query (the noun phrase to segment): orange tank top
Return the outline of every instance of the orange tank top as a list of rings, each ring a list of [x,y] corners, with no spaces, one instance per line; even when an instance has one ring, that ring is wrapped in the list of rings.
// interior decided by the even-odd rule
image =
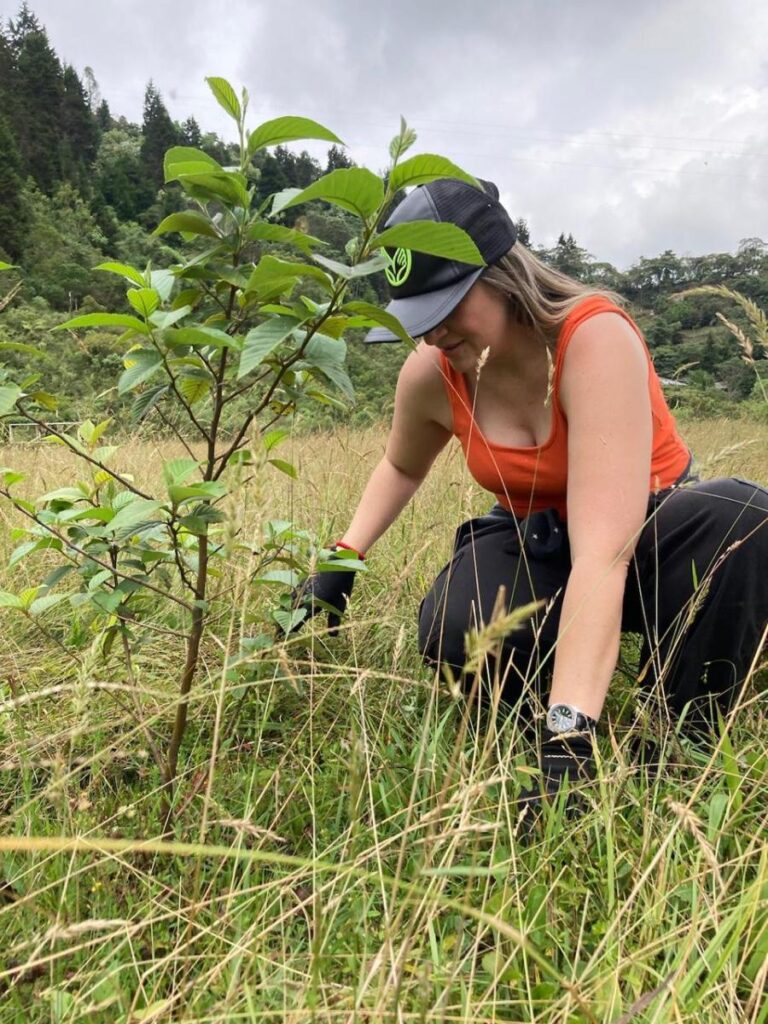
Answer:
[[[557,340],[552,385],[552,421],[549,438],[540,446],[514,447],[497,444],[484,438],[472,415],[472,401],[465,376],[453,369],[445,355],[440,352],[440,362],[452,411],[453,431],[461,443],[470,473],[483,488],[494,493],[499,503],[519,516],[553,507],[566,519],[568,424],[559,399],[559,389],[565,352],[576,328],[592,316],[606,312],[618,313],[631,325],[642,341],[649,365],[648,383],[653,421],[652,455],[649,494],[673,485],[685,471],[690,461],[690,452],[678,433],[674,419],[668,407],[645,341],[635,323],[623,310],[602,296],[591,296],[568,313]]]

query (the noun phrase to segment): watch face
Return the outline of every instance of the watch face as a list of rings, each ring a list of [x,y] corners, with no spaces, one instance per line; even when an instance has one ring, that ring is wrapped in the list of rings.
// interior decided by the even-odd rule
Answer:
[[[575,729],[578,713],[575,708],[565,704],[554,705],[548,710],[547,717],[547,724],[551,731],[557,733],[570,731]]]

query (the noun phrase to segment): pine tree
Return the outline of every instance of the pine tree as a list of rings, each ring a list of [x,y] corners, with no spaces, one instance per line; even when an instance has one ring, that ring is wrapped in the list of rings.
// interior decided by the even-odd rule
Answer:
[[[145,94],[142,133],[141,160],[144,173],[154,190],[160,189],[164,182],[163,162],[166,151],[171,147],[179,144],[179,134],[154,84],[151,80],[147,86]]]
[[[15,120],[14,113],[16,109],[16,99],[17,95],[15,62],[11,43],[4,33],[0,23],[0,109],[12,124]]]
[[[520,243],[527,248],[531,248],[531,242],[529,226],[525,218],[519,218],[515,223],[517,239]]]
[[[192,115],[184,121],[181,127],[181,144],[188,147],[200,148],[203,140],[202,133],[198,123]]]
[[[327,152],[327,163],[324,173],[329,173],[336,169],[347,169],[354,166],[354,162],[348,157],[344,151],[334,144]]]
[[[9,125],[6,119],[0,116],[0,152],[2,156],[0,163],[0,251],[15,261],[21,257],[24,243],[26,218],[23,197],[24,184],[21,158]]]
[[[44,191],[51,192],[61,175],[60,160],[61,117],[63,93],[63,75],[61,65],[43,30],[24,5],[16,22],[12,23],[11,34],[13,48],[16,53],[17,111],[14,127],[25,173],[30,174]]]
[[[37,18],[30,10],[28,4],[24,1],[15,20],[9,19],[10,42],[16,58],[19,54],[28,35],[43,33],[45,30]]]
[[[108,131],[113,127],[113,123],[109,106],[106,100],[102,100],[96,113],[96,119],[99,130],[103,133]]]
[[[62,144],[62,172],[64,178],[80,185],[82,191],[87,185],[87,171],[95,159],[98,141],[98,130],[96,121],[90,110],[85,90],[74,68],[66,66],[63,73],[63,87],[61,125],[63,135]]]

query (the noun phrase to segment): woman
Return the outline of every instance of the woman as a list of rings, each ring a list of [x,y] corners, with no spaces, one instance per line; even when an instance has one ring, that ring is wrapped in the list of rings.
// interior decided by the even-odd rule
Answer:
[[[528,623],[508,634],[497,669],[508,701],[552,677],[541,763],[548,793],[566,777],[590,773],[592,738],[617,660],[622,629],[643,634],[641,678],[664,693],[672,711],[692,718],[713,695],[725,706],[749,672],[768,622],[768,491],[737,479],[698,482],[690,476],[691,457],[669,411],[642,335],[611,293],[599,292],[546,267],[516,241],[515,228],[490,182],[480,189],[452,178],[418,187],[397,207],[386,226],[417,220],[449,221],[467,231],[487,263],[485,269],[404,250],[390,253],[387,274],[394,298],[388,308],[420,342],[401,368],[387,450],[370,478],[347,531],[338,543],[340,566],[351,551],[363,556],[403,509],[452,435],[459,437],[472,475],[498,499],[491,512],[460,527],[453,556],[421,604],[419,624],[420,650],[430,663],[447,665],[457,677],[464,668],[466,631],[491,620],[501,587],[508,609],[543,601]],[[319,600],[342,612],[351,591],[354,572],[319,573],[308,581],[303,600],[313,615]],[[379,327],[365,339],[373,342],[398,340]]]

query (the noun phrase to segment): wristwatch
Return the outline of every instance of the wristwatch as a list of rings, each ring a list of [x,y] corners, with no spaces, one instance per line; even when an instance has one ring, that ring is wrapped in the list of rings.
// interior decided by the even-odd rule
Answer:
[[[559,703],[551,705],[546,714],[546,725],[552,733],[559,734],[573,732],[580,732],[595,731],[598,722],[572,705]]]

